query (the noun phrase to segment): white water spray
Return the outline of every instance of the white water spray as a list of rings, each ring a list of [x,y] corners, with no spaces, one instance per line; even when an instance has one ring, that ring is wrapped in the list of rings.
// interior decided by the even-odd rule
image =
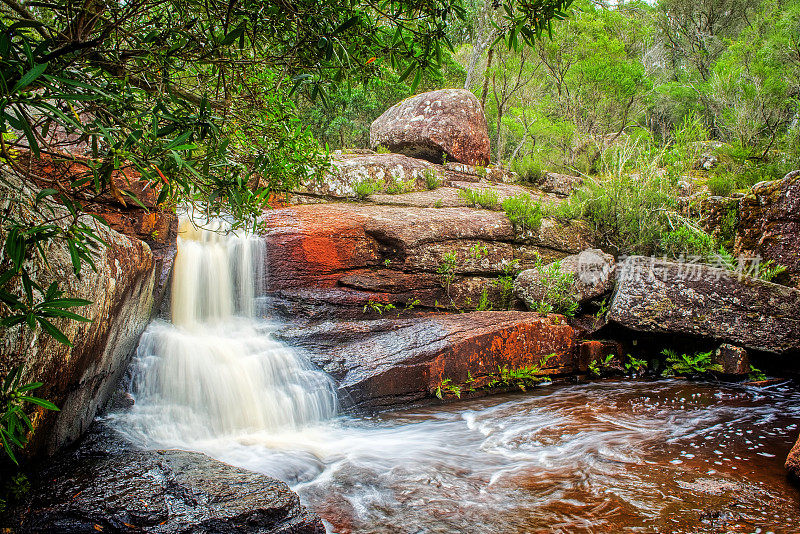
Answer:
[[[252,433],[294,431],[332,417],[336,412],[336,395],[332,380],[292,350],[271,337],[275,326],[255,317],[254,304],[262,286],[265,258],[263,241],[256,236],[237,232],[230,232],[223,221],[215,221],[200,228],[188,219],[181,221],[178,240],[178,253],[174,265],[171,303],[172,323],[156,320],[144,334],[137,352],[130,389],[136,404],[127,416],[130,435],[177,446],[221,438],[233,439]]]

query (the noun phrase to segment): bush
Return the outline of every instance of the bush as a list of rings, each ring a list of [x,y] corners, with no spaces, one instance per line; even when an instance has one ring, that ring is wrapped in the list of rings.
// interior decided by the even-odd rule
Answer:
[[[459,190],[459,196],[470,206],[475,207],[479,206],[489,210],[494,209],[497,207],[499,200],[498,194],[494,191],[490,189],[475,190],[469,189]]]
[[[354,189],[356,196],[360,199],[364,199],[378,191],[382,190],[383,186],[383,182],[378,180],[370,179],[365,179],[355,184]]]
[[[542,313],[559,313],[568,316],[573,316],[579,307],[573,292],[573,287],[575,280],[574,274],[570,272],[562,272],[561,267],[561,262],[557,261],[547,266],[537,263],[536,268],[541,276],[540,281],[545,290],[543,297],[535,306],[535,311]]]
[[[515,172],[519,176],[520,180],[529,182],[536,183],[542,179],[544,172],[541,160],[537,157],[531,155],[513,160],[510,167],[511,171]]]
[[[729,173],[725,172],[721,172],[710,175],[707,181],[707,186],[712,195],[726,197],[730,195],[737,187],[736,179]]]
[[[434,190],[440,187],[442,183],[442,179],[440,177],[436,172],[431,169],[424,169],[423,176],[425,180],[426,186],[428,190]]]
[[[541,225],[541,221],[543,216],[543,211],[540,203],[533,200],[529,195],[522,194],[505,199],[502,204],[503,209],[516,231],[522,233],[528,230],[537,231]]]

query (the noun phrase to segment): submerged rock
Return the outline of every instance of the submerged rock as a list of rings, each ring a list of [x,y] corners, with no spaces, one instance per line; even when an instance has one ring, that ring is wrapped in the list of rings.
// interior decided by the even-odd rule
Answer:
[[[448,160],[473,165],[487,166],[490,159],[490,145],[487,123],[480,103],[471,92],[463,89],[443,89],[417,95],[406,99],[392,107],[375,120],[370,127],[370,147],[374,149],[382,145],[392,151],[438,163],[442,162],[444,153]]]
[[[681,263],[637,256],[632,256],[618,267],[618,281],[608,315],[609,320],[638,331],[674,333],[712,338],[756,350],[783,354],[800,350],[800,291],[761,280],[744,276],[740,278],[733,272],[701,264]]]
[[[790,451],[785,462],[785,468],[791,476],[800,481],[800,438],[799,436],[796,442]]]
[[[739,218],[735,252],[739,254],[758,255],[765,260],[771,260],[787,269],[783,280],[800,289],[800,169],[789,173],[781,180],[762,182],[755,185],[739,203]]]
[[[284,483],[269,477],[231,466],[201,454],[173,450],[165,451],[91,451],[79,450],[77,454],[49,466],[35,477],[32,488],[25,500],[12,510],[3,524],[20,533],[72,533],[103,532],[200,533],[323,534],[325,530],[319,518],[302,507],[296,494]]]
[[[577,254],[568,256],[560,260],[559,267],[560,272],[572,275],[574,279],[572,291],[575,301],[582,303],[602,295],[613,290],[615,278],[615,261],[613,256],[605,253],[599,249],[588,249]],[[517,297],[524,302],[529,309],[535,309],[538,303],[544,299],[548,288],[547,272],[548,268],[554,268],[553,263],[539,268],[527,269],[519,273],[514,283],[514,292]]]
[[[383,408],[416,401],[432,396],[432,392],[448,378],[452,385],[482,387],[498,374],[498,366],[514,369],[538,365],[542,358],[552,354],[542,369],[542,375],[568,374],[576,369],[576,338],[574,330],[558,314],[544,317],[524,312],[474,312],[407,319],[389,319],[349,322],[327,322],[316,326],[288,329],[281,334],[281,338],[291,344],[307,350],[312,360],[337,379],[343,402],[359,408]]]

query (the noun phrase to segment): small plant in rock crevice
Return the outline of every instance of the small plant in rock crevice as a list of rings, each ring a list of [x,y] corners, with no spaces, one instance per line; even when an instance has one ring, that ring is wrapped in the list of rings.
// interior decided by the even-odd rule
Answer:
[[[425,169],[423,172],[423,176],[428,190],[434,190],[438,188],[442,185],[442,178],[438,174],[438,173],[431,169]]]
[[[759,369],[758,369],[751,365],[749,371],[748,376],[748,380],[754,382],[758,382],[763,381],[768,379],[765,373]]]
[[[588,368],[591,375],[598,377],[602,376],[604,373],[612,367],[613,362],[615,355],[613,354],[609,354],[604,357],[596,359],[589,363]]]
[[[510,262],[503,262],[502,273],[498,278],[496,284],[500,291],[500,298],[502,306],[505,309],[510,310],[513,303],[513,291],[514,279],[520,271],[519,260],[515,259]]]
[[[391,303],[386,303],[386,304],[374,301],[370,299],[367,304],[363,307],[363,312],[367,314],[370,310],[379,314],[377,315],[382,315],[386,312],[396,309],[395,305]]]
[[[461,189],[459,191],[459,195],[470,207],[477,207],[479,206],[485,209],[492,210],[498,206],[499,198],[498,193],[490,189],[475,190],[469,189]]]
[[[458,262],[456,251],[450,251],[444,255],[437,269],[437,273],[439,277],[441,286],[445,289],[445,293],[450,300],[452,305],[456,307],[451,295],[451,286],[455,279],[455,270]]]
[[[671,349],[664,349],[661,354],[666,356],[665,368],[661,375],[665,377],[678,376],[695,377],[706,376],[714,372],[723,372],[722,365],[712,363],[712,351],[689,354],[679,354],[675,351]]]
[[[541,262],[537,262],[536,268],[540,275],[540,282],[544,290],[542,297],[534,306],[534,311],[545,314],[552,313],[558,313],[569,317],[574,316],[579,306],[573,291],[574,273],[561,271],[561,262],[557,261],[544,267]]]
[[[354,185],[354,191],[357,197],[362,200],[383,189],[384,185],[383,181],[372,179],[366,179],[358,182]]]
[[[627,354],[626,359],[624,366],[626,371],[629,375],[636,376],[642,376],[647,370],[648,364],[646,360],[640,359],[635,357],[630,354]]]

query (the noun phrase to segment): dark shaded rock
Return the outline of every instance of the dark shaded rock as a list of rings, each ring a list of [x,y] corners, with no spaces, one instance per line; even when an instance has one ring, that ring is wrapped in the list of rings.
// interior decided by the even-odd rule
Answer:
[[[714,353],[712,359],[712,363],[719,364],[722,368],[722,374],[737,376],[744,376],[749,374],[750,368],[749,356],[746,349],[725,343],[721,345]]]
[[[685,212],[690,216],[697,218],[700,226],[703,230],[718,239],[726,240],[731,238],[736,231],[738,216],[739,199],[717,196],[707,196],[699,194],[687,199]]]
[[[787,353],[800,350],[800,291],[749,277],[738,278],[733,272],[700,264],[680,263],[637,256],[629,258],[619,266],[617,287],[611,303],[608,319],[631,329],[642,331],[675,333],[713,338],[755,350],[777,353]]]
[[[296,494],[280,481],[225,464],[201,454],[179,451],[124,451],[111,445],[106,447],[89,444],[67,459],[50,465],[36,476],[28,496],[7,517],[4,523],[18,533],[76,533],[101,532],[204,533],[323,534],[325,530],[319,518],[302,507]]]
[[[416,401],[429,397],[440,383],[448,378],[455,384],[465,384],[470,374],[475,380],[473,387],[480,387],[496,375],[498,366],[516,368],[538,364],[544,356],[555,354],[548,361],[541,374],[566,374],[573,371],[576,341],[573,329],[558,314],[545,317],[523,312],[474,312],[465,314],[433,315],[425,318],[395,319],[349,322],[327,322],[319,325],[285,330],[279,336],[289,343],[307,350],[314,361],[337,379],[344,402],[360,408],[382,408]]]
[[[438,163],[442,162],[445,153],[448,160],[473,165],[486,166],[490,159],[490,146],[487,124],[480,102],[471,92],[461,89],[443,89],[417,95],[406,99],[392,107],[375,120],[370,127],[370,147],[376,150],[379,145],[392,151]]]
[[[612,356],[611,368],[616,371],[624,371],[623,362],[624,348],[620,342],[611,340],[588,340],[580,342],[578,354],[574,371],[584,373],[588,372],[590,364],[594,363],[598,364],[603,363],[608,356]]]
[[[73,343],[72,348],[38,332],[17,326],[6,329],[1,342],[0,377],[16,365],[25,364],[22,383],[38,381],[45,384],[36,394],[50,400],[62,409],[58,412],[38,411],[33,418],[35,429],[24,452],[32,456],[50,453],[79,437],[108,399],[121,375],[126,369],[139,337],[151,317],[155,303],[156,263],[149,246],[139,240],[127,237],[85,215],[84,219],[108,245],[100,248],[94,259],[96,271],[84,265],[80,279],[74,277],[69,249],[64,241],[55,240],[46,246],[47,265],[39,258],[33,260],[30,271],[35,282],[45,288],[55,280],[65,292],[65,296],[89,299],[93,304],[73,310],[92,320],[84,323],[61,318],[53,321]],[[12,210],[30,205],[36,192],[24,187],[20,189],[6,190],[0,208]],[[0,241],[6,239],[0,230]]]
[[[611,291],[614,285],[615,261],[613,256],[605,253],[599,249],[588,249],[577,254],[568,256],[560,260],[560,272],[572,274],[574,278],[572,290],[575,301],[582,303]],[[535,309],[537,305],[545,296],[548,289],[545,271],[553,265],[549,264],[540,268],[527,269],[519,273],[514,282],[514,292],[516,297],[525,302],[529,309]]]
[[[583,183],[583,178],[574,176],[550,172],[545,172],[540,179],[536,182],[536,186],[543,191],[555,194],[564,197],[568,196]]]
[[[787,268],[782,280],[800,289],[800,169],[789,173],[781,180],[758,183],[740,200],[738,230],[735,248],[735,254],[758,255],[765,260],[771,260]]]

